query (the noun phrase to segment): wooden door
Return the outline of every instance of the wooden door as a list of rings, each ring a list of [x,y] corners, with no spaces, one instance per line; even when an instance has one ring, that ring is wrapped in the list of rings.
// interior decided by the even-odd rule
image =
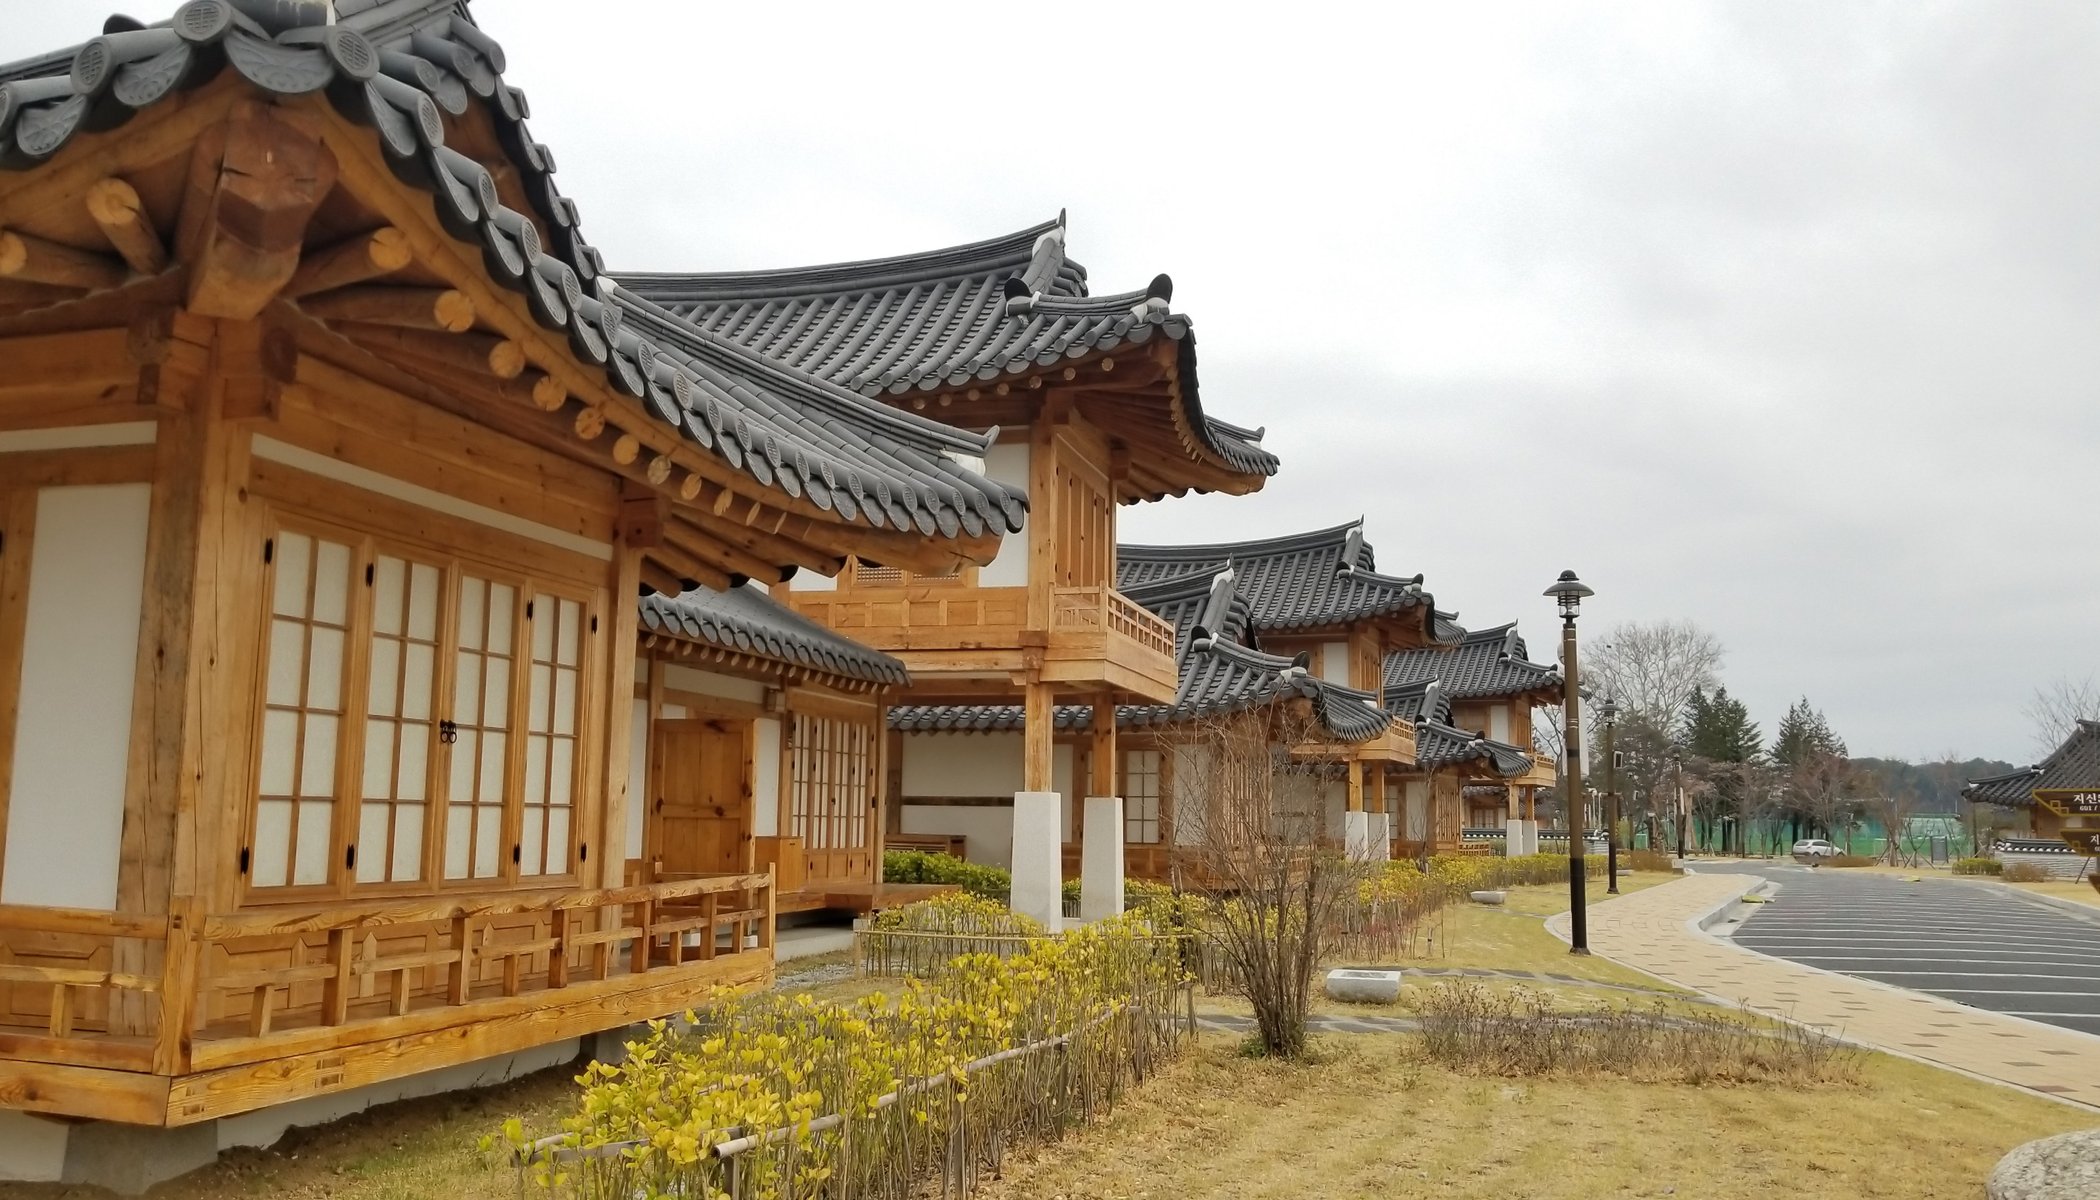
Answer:
[[[650,776],[652,858],[663,875],[741,873],[749,868],[753,803],[750,723],[744,720],[711,718],[658,721],[655,725]]]

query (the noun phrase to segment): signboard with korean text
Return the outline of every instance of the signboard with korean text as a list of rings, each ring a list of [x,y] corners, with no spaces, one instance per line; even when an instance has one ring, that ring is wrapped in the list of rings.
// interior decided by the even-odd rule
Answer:
[[[2089,815],[2100,815],[2100,789],[2035,789],[2032,794],[2034,801],[2060,816]]]

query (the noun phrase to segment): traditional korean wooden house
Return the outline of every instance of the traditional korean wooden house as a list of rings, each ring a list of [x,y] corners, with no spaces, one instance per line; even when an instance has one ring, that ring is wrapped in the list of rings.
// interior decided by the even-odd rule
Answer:
[[[1432,685],[1437,701],[1450,707],[1443,720],[1456,728],[1477,731],[1494,745],[1531,747],[1533,707],[1559,703],[1563,685],[1559,668],[1528,662],[1525,642],[1513,622],[1500,626],[1466,632],[1453,645],[1399,651],[1387,655],[1383,663],[1383,694],[1388,705],[1402,711],[1421,703],[1413,698]],[[1437,803],[1433,820],[1419,830],[1440,848],[1455,845],[1461,828],[1502,828],[1511,855],[1537,852],[1536,789],[1555,783],[1552,764],[1527,755],[1527,769],[1513,775],[1501,769],[1515,762],[1505,754],[1493,770],[1478,774],[1461,772],[1456,804]]]
[[[1970,780],[1963,789],[1963,799],[2024,815],[2029,823],[2026,838],[2000,839],[1997,852],[2001,860],[2025,861],[2063,878],[2090,877],[2100,888],[2100,873],[2092,865],[2100,859],[2100,721],[2079,720],[2063,743],[2042,762],[2011,773]]]
[[[975,472],[994,440],[895,409],[667,318],[630,319],[531,131],[499,45],[450,0],[190,0],[157,26],[114,17],[84,45],[0,68],[0,1109],[0,1164],[31,1143],[57,1173],[70,1125],[23,1126],[29,1112],[198,1131],[179,1144],[217,1148],[212,1122],[276,1105],[402,1094],[466,1063],[479,1078],[770,972],[775,878],[866,877],[865,788],[879,688],[903,683],[900,665],[816,628],[746,585],[864,560],[938,579],[986,569],[1025,514],[1021,492]],[[776,772],[771,816],[742,793],[744,853],[729,853],[705,810],[733,771]],[[1224,472],[1192,449],[1182,479]],[[654,758],[656,794],[632,794]]]
[[[1193,491],[1252,492],[1277,468],[1259,433],[1210,418],[1198,399],[1194,334],[1188,318],[1172,309],[1172,282],[1162,274],[1141,290],[1096,295],[1068,249],[1063,216],[1058,220],[985,242],[896,257],[806,268],[722,274],[622,275],[618,294],[638,316],[652,310],[723,346],[733,346],[890,406],[985,435],[984,472],[1034,497],[1026,531],[984,566],[927,570],[869,547],[832,582],[797,579],[785,598],[800,612],[903,661],[910,671],[909,703],[1021,706],[1021,728],[961,749],[935,738],[893,744],[892,781],[901,796],[969,800],[969,836],[1002,840],[1015,874],[1016,906],[1054,923],[1060,910],[1058,847],[1075,820],[1074,792],[1082,787],[1101,824],[1118,826],[1113,721],[1094,723],[1087,776],[1074,775],[1071,751],[1057,749],[1053,713],[1062,700],[1107,712],[1120,704],[1167,704],[1177,693],[1176,640],[1171,626],[1117,590],[1116,515],[1119,506]],[[909,804],[898,812],[908,832],[920,817]]]
[[[1222,717],[1279,706],[1297,706],[1310,737],[1296,749],[1307,765],[1327,775],[1338,793],[1361,751],[1395,733],[1395,722],[1371,693],[1319,677],[1304,658],[1265,653],[1250,644],[1253,606],[1232,569],[1193,570],[1130,587],[1124,592],[1170,623],[1175,630],[1179,684],[1170,703],[1117,706],[1113,772],[1124,804],[1120,823],[1104,827],[1093,807],[1082,814],[1064,843],[1064,873],[1084,879],[1117,861],[1130,878],[1176,881],[1178,851],[1201,843],[1202,815],[1177,812],[1177,778]],[[971,756],[977,743],[1021,729],[1025,713],[1014,705],[927,705],[894,708],[890,721],[905,745],[938,744],[950,755]],[[1058,746],[1082,777],[1096,769],[1094,727],[1101,710],[1086,706],[1061,706],[1053,710]],[[970,832],[975,828],[967,798],[916,796],[907,790],[900,801],[918,829]],[[1083,916],[1120,910],[1120,888],[1082,893]],[[996,835],[970,838],[971,856],[995,859],[1004,846]]]

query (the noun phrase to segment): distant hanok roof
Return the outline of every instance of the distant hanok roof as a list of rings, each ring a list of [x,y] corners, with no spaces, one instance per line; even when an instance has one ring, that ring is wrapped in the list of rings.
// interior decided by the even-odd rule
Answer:
[[[1397,719],[1410,722],[1415,729],[1416,765],[1425,770],[1471,763],[1509,779],[1529,773],[1534,758],[1521,748],[1485,737],[1480,733],[1463,730],[1454,725],[1451,697],[1438,680],[1431,678],[1386,688],[1381,699],[1384,708]]]
[[[155,25],[115,15],[85,44],[0,67],[0,171],[34,172],[84,133],[107,131],[230,73],[273,98],[321,94],[340,116],[375,131],[386,164],[400,181],[429,195],[444,231],[477,254],[490,281],[520,296],[532,322],[564,338],[568,361],[535,366],[603,375],[611,402],[578,417],[631,474],[685,505],[763,496],[831,554],[926,556],[931,539],[967,539],[971,544],[940,553],[987,559],[996,536],[1021,528],[1023,494],[957,465],[957,457],[980,458],[991,438],[899,412],[800,371],[702,341],[664,321],[628,318],[636,306],[609,300],[600,257],[582,235],[577,207],[555,187],[553,155],[528,132],[525,93],[504,82],[505,54],[455,0],[283,0],[267,6],[192,0]],[[429,348],[440,341],[490,335],[374,327],[331,317],[331,290],[315,288],[294,302],[349,341],[424,379]],[[31,245],[50,235],[25,185],[0,190],[0,228]],[[512,390],[552,410],[581,401],[512,368]],[[58,244],[44,258],[93,262],[107,247]],[[129,286],[142,276],[108,257],[107,286]],[[702,495],[701,463],[712,480],[725,464],[733,484]],[[8,278],[40,285],[35,266],[14,265]],[[386,232],[346,227],[337,247]],[[81,289],[54,289],[53,304],[76,299]],[[865,531],[842,540],[827,531],[834,525]],[[776,562],[784,532],[770,529]],[[384,271],[356,280],[387,284]],[[383,351],[421,347],[402,359]],[[149,212],[148,226],[174,218]]]
[[[1514,699],[1529,698],[1538,703],[1552,703],[1559,698],[1563,685],[1558,667],[1528,662],[1524,640],[1513,623],[1465,633],[1456,647],[1401,650],[1390,654],[1383,665],[1383,684],[1389,701],[1395,690],[1435,680],[1444,696],[1453,700]]]
[[[1174,700],[1168,704],[1119,706],[1117,713],[1118,728],[1167,726],[1250,709],[1289,698],[1304,698],[1323,733],[1337,742],[1358,743],[1379,736],[1394,722],[1371,694],[1317,678],[1300,662],[1253,649],[1242,641],[1248,631],[1248,607],[1235,588],[1231,570],[1205,575],[1192,573],[1126,591],[1127,595],[1175,626],[1179,685]],[[1021,729],[1022,709],[1017,706],[919,706],[891,709],[891,727],[911,731]],[[1057,730],[1091,728],[1091,708],[1059,705],[1053,715]]]
[[[2061,745],[2040,763],[2013,772],[1970,780],[1963,789],[1962,796],[1971,802],[1987,803],[2006,808],[2026,808],[2033,804],[2033,792],[2037,789],[2057,789],[2100,790],[2100,722],[2080,719],[2072,732]]]
[[[1372,548],[1363,538],[1363,520],[1284,537],[1199,545],[1118,545],[1117,550],[1117,587],[1127,593],[1166,581],[1193,576],[1209,577],[1229,566],[1236,591],[1249,606],[1252,625],[1262,633],[1333,627],[1383,617],[1404,617],[1421,622],[1424,634],[1434,642],[1457,631],[1422,587],[1422,576],[1400,577],[1377,573]]]
[[[1058,382],[1085,365],[1089,387],[1075,401],[1081,415],[1129,448],[1130,469],[1119,499],[1153,499],[1192,491],[1256,491],[1279,464],[1260,444],[1262,433],[1206,416],[1198,394],[1193,330],[1187,317],[1171,311],[1172,281],[1160,274],[1143,290],[1091,296],[1085,269],[1067,256],[1065,218],[987,241],[899,256],[800,268],[718,273],[621,273],[620,286],[719,337],[869,397],[909,398],[916,408],[941,394],[940,419],[980,429],[972,407],[979,397]],[[1145,378],[1140,348],[1171,342],[1174,351]]]
[[[710,659],[753,659],[791,675],[806,675],[853,690],[907,684],[907,670],[899,660],[854,641],[776,601],[759,588],[747,584],[725,592],[700,587],[674,598],[656,594],[641,598],[639,631],[647,650],[656,639],[703,648]]]

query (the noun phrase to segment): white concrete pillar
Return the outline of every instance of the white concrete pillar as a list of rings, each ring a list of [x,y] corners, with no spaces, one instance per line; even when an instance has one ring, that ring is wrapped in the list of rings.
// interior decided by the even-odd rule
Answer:
[[[1040,921],[1051,933],[1062,929],[1061,794],[1055,791],[1024,791],[1015,793],[1012,835],[1010,908]]]
[[[1530,853],[1526,848],[1526,822],[1520,819],[1511,818],[1505,821],[1505,856],[1510,857],[1520,857]]]
[[[1391,856],[1391,819],[1389,814],[1382,812],[1367,813],[1368,823],[1367,832],[1369,859],[1375,862],[1389,861]]]
[[[1370,858],[1368,818],[1370,814],[1363,811],[1348,811],[1343,814],[1343,838],[1346,857],[1351,861],[1365,861]]]
[[[1090,796],[1085,798],[1082,857],[1080,918],[1084,921],[1094,921],[1123,913],[1125,905],[1124,799],[1116,796]]]

